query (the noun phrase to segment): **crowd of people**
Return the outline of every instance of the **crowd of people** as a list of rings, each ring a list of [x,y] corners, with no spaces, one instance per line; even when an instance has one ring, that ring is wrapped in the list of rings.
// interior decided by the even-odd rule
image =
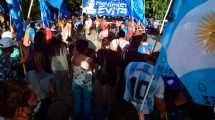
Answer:
[[[142,25],[129,19],[111,20],[107,20],[102,17],[94,18],[87,16],[73,17],[68,20],[59,20],[50,22],[51,28],[46,27],[42,22],[38,22],[30,21],[25,30],[25,33],[22,40],[18,40],[16,33],[18,32],[13,30],[13,26],[7,27],[7,23],[3,21],[1,32],[0,47],[0,115],[2,120],[96,120],[156,120],[167,119],[168,115],[168,107],[165,101],[165,81],[161,78],[156,82],[151,85],[155,88],[152,93],[148,94],[146,100],[143,99],[145,91],[140,91],[139,95],[134,101],[133,96],[137,94],[131,87],[132,85],[136,89],[140,89],[137,84],[148,84],[150,81],[141,80],[128,76],[131,65],[137,62],[141,63],[145,71],[144,78],[152,78],[153,69],[159,54],[158,52],[154,52],[154,47],[147,42],[147,29]],[[182,87],[181,87],[174,102],[176,106],[181,106],[187,103],[186,96]],[[181,113],[184,118],[188,117]]]

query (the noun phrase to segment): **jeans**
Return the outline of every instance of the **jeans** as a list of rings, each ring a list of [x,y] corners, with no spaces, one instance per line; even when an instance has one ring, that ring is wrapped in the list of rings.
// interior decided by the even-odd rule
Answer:
[[[69,79],[67,75],[68,75],[67,72],[62,71],[58,71],[58,72],[53,73],[53,81],[55,84],[56,88],[56,92],[52,97],[51,105],[49,106],[48,111],[48,120],[68,120],[71,114],[72,108],[72,90],[71,92],[72,86],[72,80]]]
[[[73,81],[72,87],[73,103],[73,110],[75,119],[80,119],[80,116],[82,116],[86,119],[89,119],[90,118],[92,113],[91,114],[92,108],[92,93],[93,95],[92,83],[88,83],[81,86],[77,84],[74,82]]]

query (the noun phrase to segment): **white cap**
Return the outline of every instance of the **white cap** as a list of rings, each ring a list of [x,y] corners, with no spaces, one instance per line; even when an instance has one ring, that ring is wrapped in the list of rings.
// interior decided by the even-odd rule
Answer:
[[[12,40],[12,33],[8,31],[6,33],[5,31],[2,35],[2,38],[11,38]]]

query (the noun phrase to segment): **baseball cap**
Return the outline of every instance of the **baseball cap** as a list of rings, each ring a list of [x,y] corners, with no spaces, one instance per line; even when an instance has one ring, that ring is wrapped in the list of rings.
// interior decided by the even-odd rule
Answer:
[[[12,33],[10,32],[4,32],[2,35],[2,39],[0,39],[0,48],[7,48],[13,46],[18,46],[18,43],[12,39]]]

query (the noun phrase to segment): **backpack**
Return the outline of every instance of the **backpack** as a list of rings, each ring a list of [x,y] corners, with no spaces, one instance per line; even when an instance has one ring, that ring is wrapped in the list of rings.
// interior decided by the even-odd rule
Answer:
[[[96,79],[99,80],[101,85],[104,85],[108,83],[108,79],[107,66],[107,62],[105,62],[101,65],[98,65],[96,69]]]
[[[119,39],[116,40],[117,46],[117,53],[122,53],[123,50],[122,49],[120,46],[120,44]]]
[[[100,84],[103,85],[107,84],[114,85],[115,85],[116,76],[115,67],[115,63],[112,62],[110,56],[108,59],[108,57],[110,53],[107,52],[106,54],[104,53],[102,54],[106,57],[102,60],[101,61],[96,68],[95,76],[98,81],[99,79]]]

